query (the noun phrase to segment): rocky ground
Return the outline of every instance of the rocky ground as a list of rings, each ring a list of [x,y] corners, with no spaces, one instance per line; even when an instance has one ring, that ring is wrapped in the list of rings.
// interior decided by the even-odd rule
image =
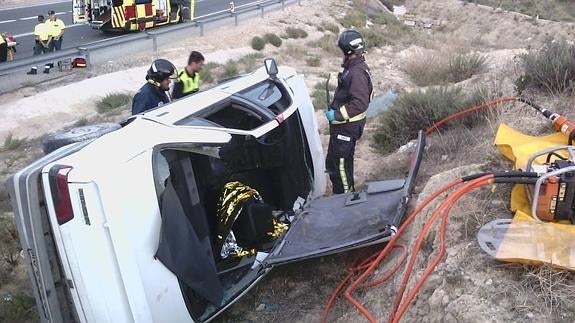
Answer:
[[[510,187],[501,184],[494,189],[481,190],[464,198],[454,209],[448,225],[446,255],[405,314],[403,322],[575,322],[572,295],[574,276],[548,268],[501,264],[488,257],[478,246],[475,238],[480,227],[493,219],[510,217],[509,204]],[[484,72],[459,84],[466,89],[483,85],[493,97],[514,95],[513,82],[517,76],[516,55],[540,46],[547,37],[572,37],[573,25],[537,20],[527,16],[453,0],[433,1],[407,1],[407,10],[423,21],[438,23],[430,29],[416,28],[414,38],[379,48],[370,48],[367,57],[376,81],[376,95],[391,89],[400,92],[418,88],[404,73],[405,64],[425,50],[437,53],[454,48],[477,51],[487,56],[488,66]],[[9,134],[28,139],[20,150],[0,152],[4,163],[0,167],[2,180],[40,154],[37,137],[86,117],[97,117],[94,102],[122,84],[121,90],[134,93],[141,84],[150,58],[149,53],[136,58],[122,59],[95,68],[94,76],[87,80],[80,72],[62,78],[67,85],[48,80],[28,82],[20,89],[0,95],[0,128],[4,137]],[[167,48],[160,54],[181,66],[191,49],[202,50],[208,62],[222,63],[254,52],[249,45],[253,36],[271,32],[281,34],[289,26],[306,29],[308,38],[285,40],[280,49],[267,45],[263,55],[276,57],[280,64],[292,65],[305,74],[310,91],[327,71],[339,70],[340,58],[308,45],[323,35],[317,28],[322,22],[337,22],[350,5],[334,0],[303,1],[301,6],[294,5],[234,27],[223,27],[229,32],[211,31],[205,37],[186,39],[179,47]],[[355,252],[280,267],[217,320],[222,322],[243,321],[314,322],[319,320],[330,294],[344,276]],[[430,136],[413,199],[410,204],[412,208],[450,179],[486,170],[505,169],[511,167],[492,146],[494,133],[501,121],[518,128],[549,130],[542,118],[517,105],[500,108],[489,122],[472,130],[458,129]],[[377,120],[372,118],[356,153],[356,177],[359,184],[402,168],[407,161],[403,152],[382,156],[373,149],[370,139]],[[387,284],[360,291],[356,296],[380,322],[386,320],[402,276],[400,272]],[[365,320],[356,309],[340,298],[331,311],[329,321],[356,322]],[[419,276],[438,246],[438,231],[432,230],[416,263],[415,274]],[[18,267],[1,281],[12,280],[0,286],[0,293],[27,289],[27,280]],[[539,97],[539,102],[546,107],[558,107],[568,112],[573,97]],[[412,247],[415,235],[424,224],[426,219],[418,219],[402,238],[401,244]],[[304,60],[311,54],[322,56],[320,66],[309,67]],[[76,95],[61,96],[61,92],[76,93],[80,88],[89,93],[80,98]],[[48,109],[44,103],[55,97],[61,98]],[[10,213],[3,191],[2,212]],[[322,129],[327,127],[322,115],[318,113]],[[2,6],[17,3],[4,0]],[[398,260],[392,257],[387,264]]]

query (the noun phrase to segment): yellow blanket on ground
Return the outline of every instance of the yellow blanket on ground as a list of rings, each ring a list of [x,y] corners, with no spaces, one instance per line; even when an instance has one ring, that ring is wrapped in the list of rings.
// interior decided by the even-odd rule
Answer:
[[[531,217],[531,206],[524,185],[520,183],[513,188],[511,196],[511,208],[514,213],[513,220],[496,220],[487,224],[480,230],[479,241],[485,251],[499,260],[504,261],[538,264],[547,263],[560,268],[575,270],[575,225],[549,222],[540,222]],[[495,144],[503,156],[514,162],[516,169],[525,169],[529,157],[542,150],[567,144],[567,137],[561,133],[542,136],[530,136],[521,133],[503,124],[499,128],[495,140]],[[544,163],[545,156],[537,158],[535,163]]]

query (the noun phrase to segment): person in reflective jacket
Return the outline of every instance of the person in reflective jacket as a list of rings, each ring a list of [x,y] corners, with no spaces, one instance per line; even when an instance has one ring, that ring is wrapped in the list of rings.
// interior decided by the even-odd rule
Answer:
[[[168,94],[171,79],[174,79],[177,75],[175,66],[167,60],[163,59],[156,59],[151,65],[146,74],[146,82],[135,95],[132,101],[132,115],[138,114],[170,102],[170,98]]]
[[[200,52],[196,51],[192,51],[189,56],[188,63],[185,68],[180,71],[177,81],[174,83],[174,87],[172,91],[172,98],[176,99],[195,93],[199,90],[200,81],[200,77],[199,72],[202,70],[204,62],[204,57]]]
[[[325,115],[329,122],[330,132],[330,137],[326,159],[326,169],[332,182],[333,194],[339,194],[354,191],[354,172],[353,163],[356,141],[361,138],[366,121],[366,113],[373,91],[373,87],[369,68],[365,61],[364,54],[365,46],[363,36],[356,30],[346,30],[341,33],[338,39],[338,47],[342,50],[344,57],[343,70],[338,76],[338,85],[335,91],[333,99],[326,110]]]

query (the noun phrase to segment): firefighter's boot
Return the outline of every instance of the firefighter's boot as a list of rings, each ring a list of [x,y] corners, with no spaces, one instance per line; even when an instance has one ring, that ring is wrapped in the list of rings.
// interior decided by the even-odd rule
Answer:
[[[37,73],[37,69],[36,67],[32,67],[30,71],[27,72],[28,75],[36,75]]]

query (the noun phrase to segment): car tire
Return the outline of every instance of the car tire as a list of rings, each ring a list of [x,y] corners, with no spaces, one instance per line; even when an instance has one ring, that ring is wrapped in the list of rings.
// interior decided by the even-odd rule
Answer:
[[[105,134],[121,128],[121,125],[116,123],[101,123],[99,124],[89,125],[73,128],[62,132],[58,132],[47,136],[43,143],[43,150],[45,154],[47,154],[61,147],[74,143],[97,138]]]

